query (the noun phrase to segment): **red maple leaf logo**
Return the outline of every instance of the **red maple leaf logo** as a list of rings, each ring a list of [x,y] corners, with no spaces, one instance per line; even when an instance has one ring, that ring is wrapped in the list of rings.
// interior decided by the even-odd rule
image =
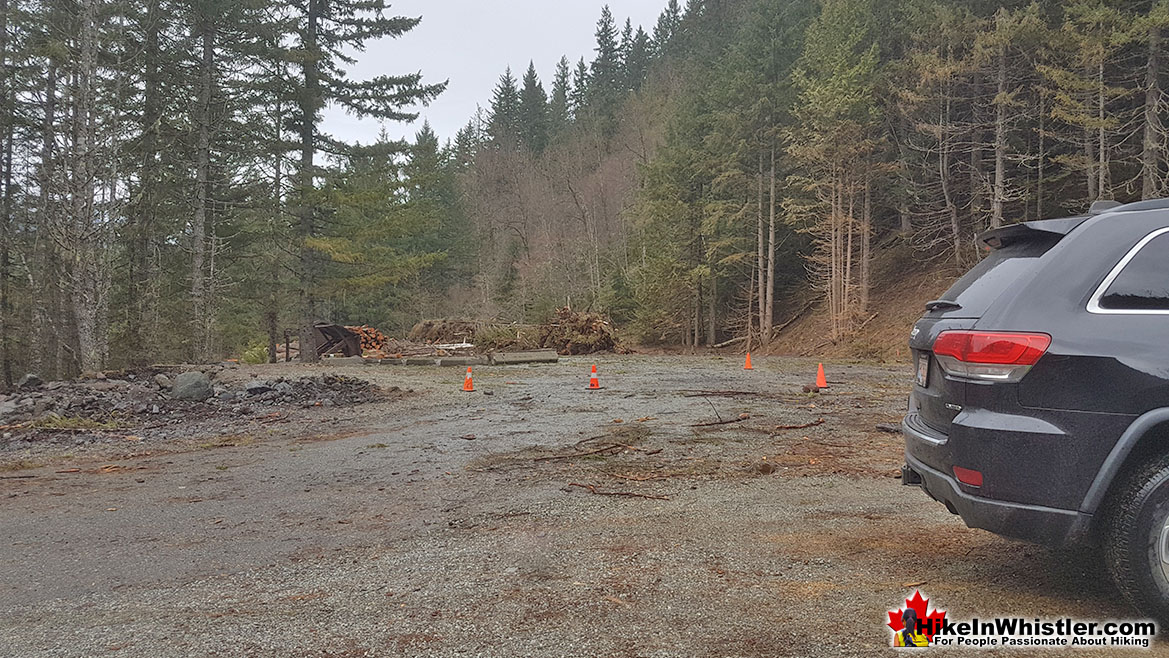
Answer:
[[[910,608],[917,612],[917,617],[921,623],[921,631],[931,643],[936,632],[941,629],[942,623],[946,617],[946,611],[935,610],[928,613],[929,600],[922,597],[920,591],[916,591],[912,599],[906,599],[906,608],[900,608],[895,611],[888,611],[889,621],[888,625],[895,633],[902,631],[904,627],[902,616],[905,609]]]

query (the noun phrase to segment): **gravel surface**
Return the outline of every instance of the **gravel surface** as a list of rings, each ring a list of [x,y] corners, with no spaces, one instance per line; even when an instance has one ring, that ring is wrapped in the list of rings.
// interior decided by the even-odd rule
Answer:
[[[351,407],[310,407],[195,425],[188,435],[138,442],[105,440],[76,451],[48,442],[0,452],[0,656],[825,656],[874,654],[891,641],[885,613],[918,588],[960,618],[996,616],[1132,618],[1089,560],[972,531],[942,508],[895,478],[901,459],[901,438],[875,426],[900,421],[911,375],[907,367],[828,365],[830,390],[821,395],[800,392],[814,378],[815,362],[757,358],[755,372],[744,372],[737,358],[612,356],[597,359],[603,391],[585,391],[591,359],[572,358],[555,365],[476,368],[476,393],[461,393],[463,369],[267,366],[240,369],[239,381],[343,373],[404,392],[389,399]]]

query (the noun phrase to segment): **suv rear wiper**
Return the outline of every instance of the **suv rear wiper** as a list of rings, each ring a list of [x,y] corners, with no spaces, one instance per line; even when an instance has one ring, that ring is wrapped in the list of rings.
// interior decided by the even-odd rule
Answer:
[[[962,308],[961,305],[953,301],[941,299],[927,302],[925,305],[926,311],[932,311],[944,309],[951,310],[958,310]]]

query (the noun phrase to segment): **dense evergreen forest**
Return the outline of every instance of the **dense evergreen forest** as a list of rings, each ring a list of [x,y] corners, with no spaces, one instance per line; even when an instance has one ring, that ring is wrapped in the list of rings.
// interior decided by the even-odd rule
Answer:
[[[28,370],[52,377],[143,362],[270,356],[291,327],[310,345],[312,322],[366,323],[399,332],[423,317],[445,316],[536,323],[561,306],[606,311],[641,342],[699,346],[750,335],[753,344],[767,343],[779,321],[812,300],[830,320],[832,340],[855,333],[868,315],[876,260],[966,267],[981,257],[973,237],[1004,223],[1082,212],[1093,199],[1135,200],[1169,195],[1165,46],[1169,0],[1008,2],[905,0],[669,0],[655,26],[636,27],[603,9],[589,59],[561,59],[546,87],[533,63],[503,73],[493,96],[457,135],[445,140],[423,124],[413,140],[344,144],[322,131],[320,109],[334,103],[362,116],[402,122],[445,85],[392,71],[372,80],[352,80],[344,72],[366,43],[412,30],[418,18],[391,17],[382,0],[301,0],[270,4],[253,0],[0,0],[0,177],[0,329],[4,383]]]

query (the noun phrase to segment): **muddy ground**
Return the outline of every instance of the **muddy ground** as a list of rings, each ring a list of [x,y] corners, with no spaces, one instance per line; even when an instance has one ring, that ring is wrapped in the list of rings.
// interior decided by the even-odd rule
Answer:
[[[552,365],[477,368],[475,394],[461,393],[461,369],[362,367],[336,369],[410,392],[357,407],[297,409],[199,425],[197,437],[79,442],[64,436],[0,453],[0,656],[827,656],[876,654],[891,641],[886,614],[918,588],[957,618],[1009,616],[1104,619],[1132,616],[1088,559],[1016,543],[971,529],[895,477],[901,461],[901,438],[875,426],[900,421],[911,375],[907,367],[829,365],[830,392],[817,396],[800,392],[815,377],[813,361],[756,358],[756,370],[745,373],[736,357],[600,357],[601,392],[585,392],[591,358],[571,358]],[[299,376],[322,369],[264,365],[236,376]]]

